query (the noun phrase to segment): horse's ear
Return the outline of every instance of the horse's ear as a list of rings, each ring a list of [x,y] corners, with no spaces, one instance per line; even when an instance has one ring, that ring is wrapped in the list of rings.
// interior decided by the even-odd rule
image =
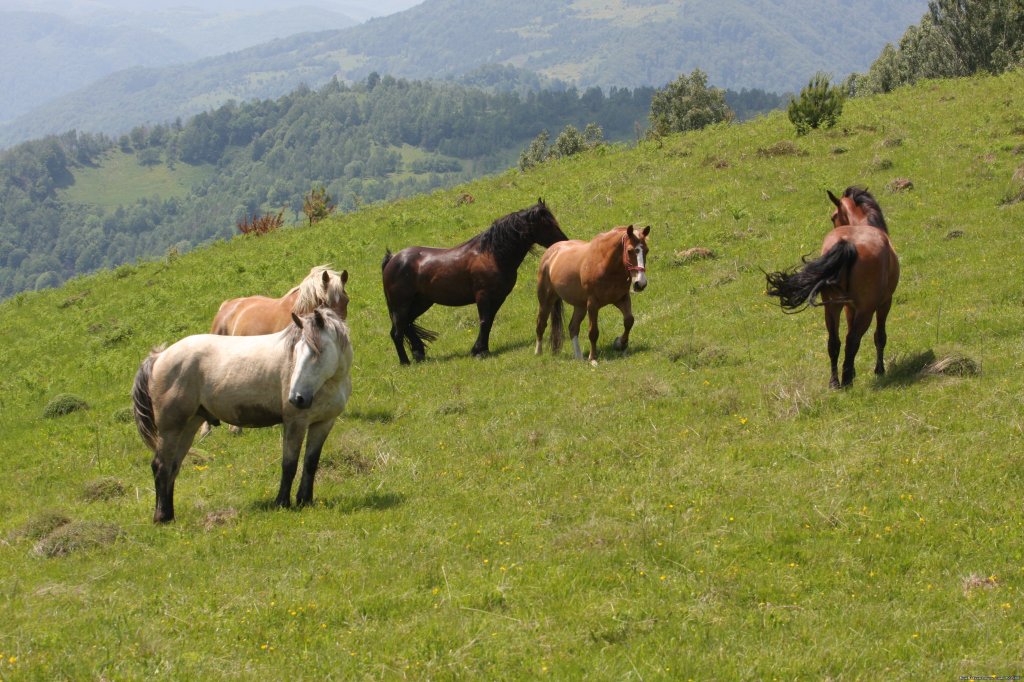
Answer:
[[[627,236],[632,240],[633,240],[637,237],[635,237],[634,227],[631,223],[631,225],[627,226],[626,231]]]
[[[828,196],[832,202],[835,206],[840,207],[841,203],[839,199],[830,191],[832,190],[826,190]]]
[[[539,197],[538,200],[538,205],[541,206],[546,206],[542,197]]]
[[[314,312],[314,319],[316,324],[319,329],[323,329],[325,326],[325,321],[323,316],[318,307]]]
[[[293,311],[291,315],[294,324],[300,329],[304,328],[301,320]]]
[[[649,235],[651,228],[650,224],[642,230],[642,234],[645,238]]]
[[[322,278],[323,285],[326,287],[329,285],[330,280],[330,276],[329,272],[325,270],[323,273]]]
[[[343,270],[340,277],[341,279],[342,284],[346,284],[349,276],[347,270]]]

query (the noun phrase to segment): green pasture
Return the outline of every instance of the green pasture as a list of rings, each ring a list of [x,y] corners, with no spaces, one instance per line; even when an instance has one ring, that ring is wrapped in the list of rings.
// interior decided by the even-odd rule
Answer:
[[[889,96],[849,101],[838,128],[797,139],[783,114],[626,148],[614,147],[406,200],[257,238],[237,238],[182,256],[73,280],[61,289],[15,296],[0,307],[0,679],[589,679],[606,680],[933,679],[1022,674],[1024,630],[1024,277],[1024,73],[995,78],[923,83]],[[280,468],[280,428],[231,435],[224,427],[196,446],[177,481],[175,524],[155,528],[150,456],[126,414],[135,369],[152,346],[205,330],[222,299],[247,294],[282,294],[322,261],[350,271],[349,319],[355,351],[352,399],[326,444],[312,509],[272,509]],[[627,354],[611,351],[622,320],[612,307],[602,312],[599,366],[533,353],[537,256],[528,257],[492,332],[492,357],[471,359],[475,310],[434,308],[420,322],[442,334],[422,364],[400,368],[391,345],[378,268],[386,247],[456,244],[542,195],[571,237],[588,238],[617,224],[652,225],[648,290],[634,298],[636,322]],[[889,320],[888,376],[873,377],[874,348],[866,337],[851,390],[831,391],[821,311],[786,316],[765,296],[762,270],[786,268],[818,250],[832,210],[824,191],[867,184],[884,209],[904,273]],[[47,405],[65,393],[89,405],[64,416],[43,417]],[[710,248],[716,258],[690,261],[684,250]],[[942,359],[962,360],[942,373],[924,369]],[[898,177],[912,180],[913,190],[886,190]]]
[[[130,204],[142,198],[158,197],[162,200],[185,197],[192,186],[215,172],[214,166],[179,163],[172,170],[164,163],[151,166],[140,165],[135,154],[112,150],[104,155],[99,165],[76,170],[74,183],[63,191],[69,201],[96,206],[109,210]]]

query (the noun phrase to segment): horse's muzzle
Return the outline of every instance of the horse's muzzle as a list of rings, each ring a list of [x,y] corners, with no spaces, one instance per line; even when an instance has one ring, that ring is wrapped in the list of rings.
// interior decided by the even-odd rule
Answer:
[[[646,277],[642,279],[638,279],[633,282],[633,287],[634,291],[638,293],[643,291],[647,285]]]
[[[289,396],[289,402],[295,407],[299,409],[308,409],[312,404],[312,398],[307,398],[300,394],[296,393]]]

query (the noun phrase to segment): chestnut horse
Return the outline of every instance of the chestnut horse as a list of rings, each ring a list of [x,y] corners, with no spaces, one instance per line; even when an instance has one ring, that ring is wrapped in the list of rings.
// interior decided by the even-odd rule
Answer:
[[[552,352],[558,352],[562,342],[562,300],[575,307],[569,326],[569,333],[576,358],[583,359],[578,336],[584,315],[589,315],[590,362],[596,364],[598,331],[598,310],[611,303],[623,313],[624,333],[613,341],[615,350],[625,350],[634,321],[631,306],[630,287],[639,294],[647,286],[646,263],[650,225],[638,232],[631,226],[619,227],[598,235],[588,242],[577,240],[564,241],[550,247],[541,259],[537,290],[539,305],[536,330],[537,340],[535,354],[541,355],[543,337],[549,314],[552,322],[551,342]]]
[[[276,505],[290,507],[291,489],[304,439],[306,443],[303,473],[296,500],[300,506],[312,502],[314,480],[323,444],[351,394],[350,373],[353,357],[347,326],[332,309],[325,307],[303,316],[293,316],[293,324],[278,334],[242,337],[205,334],[186,337],[165,349],[154,349],[138,368],[132,391],[135,421],[141,437],[154,454],[152,465],[156,496],[154,522],[168,522],[174,519],[173,491],[176,477],[201,423],[221,420],[237,426],[263,427],[283,423],[282,475]]]
[[[876,351],[875,374],[881,375],[885,373],[884,350],[887,341],[886,320],[899,279],[900,271],[899,261],[890,241],[887,226],[878,203],[865,188],[848,187],[840,199],[828,192],[829,199],[837,206],[831,217],[834,228],[824,239],[820,258],[809,261],[805,258],[803,268],[766,274],[768,295],[778,297],[783,310],[798,311],[809,305],[824,307],[831,371],[830,386],[835,388],[849,386],[855,378],[854,361],[863,336],[870,326],[873,316],[877,318],[874,340]],[[841,380],[838,372],[840,312],[844,309],[847,323],[846,345]],[[821,304],[815,300],[820,294]]]
[[[394,254],[387,250],[382,263],[383,288],[392,324],[391,336],[401,364],[409,364],[404,342],[407,338],[415,360],[422,361],[425,357],[425,343],[436,339],[436,334],[415,324],[415,320],[433,305],[460,306],[476,304],[479,316],[479,333],[471,352],[475,357],[489,353],[489,334],[497,312],[515,285],[518,268],[535,243],[546,247],[567,239],[552,213],[540,198],[537,204],[495,220],[489,229],[453,248],[408,247]]]
[[[330,269],[330,265],[321,265],[313,268],[300,284],[278,299],[261,296],[251,296],[227,300],[222,303],[213,321],[211,333],[220,335],[241,336],[268,334],[283,330],[292,322],[291,314],[304,315],[321,306],[329,307],[345,321],[349,299],[345,288],[348,278],[347,270],[340,274]]]

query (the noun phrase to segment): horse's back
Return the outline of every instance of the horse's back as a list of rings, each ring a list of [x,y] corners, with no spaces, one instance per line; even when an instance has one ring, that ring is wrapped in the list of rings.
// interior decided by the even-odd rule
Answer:
[[[285,298],[279,299],[256,295],[225,301],[218,312],[211,329],[211,333],[229,336],[254,336],[274,333],[282,330],[290,324],[291,305]]]

